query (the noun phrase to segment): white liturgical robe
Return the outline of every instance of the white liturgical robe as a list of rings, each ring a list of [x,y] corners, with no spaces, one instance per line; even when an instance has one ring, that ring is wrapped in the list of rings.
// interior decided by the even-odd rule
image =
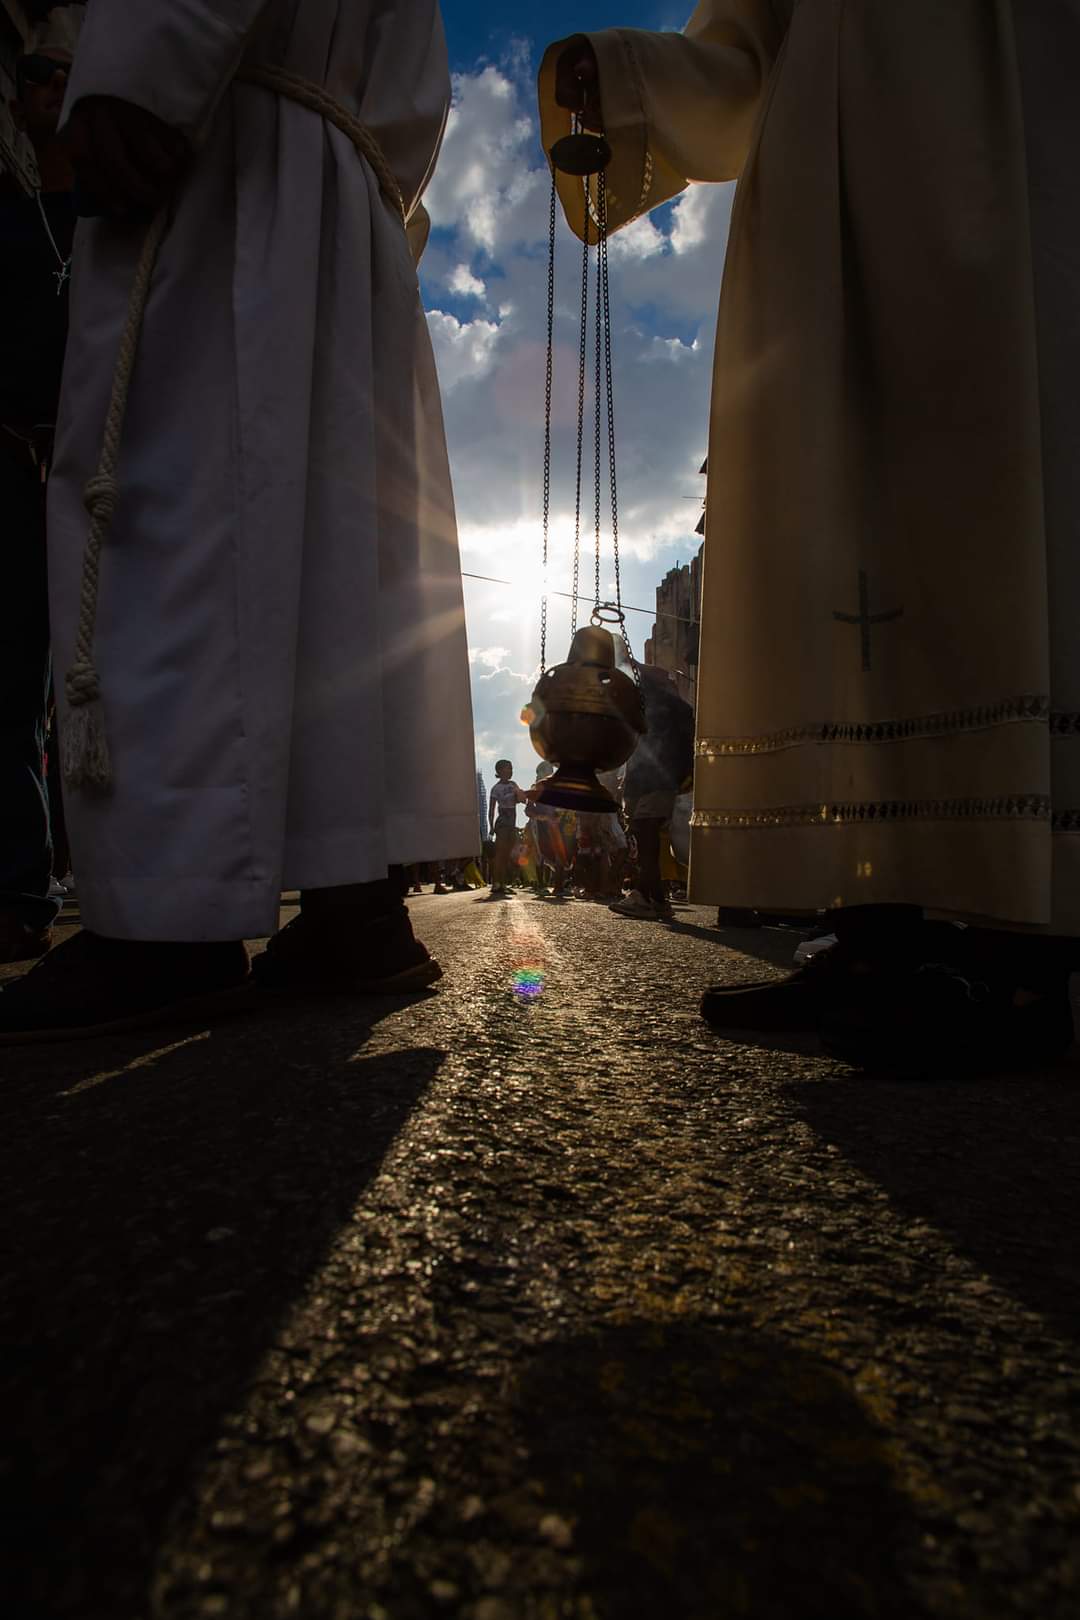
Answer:
[[[606,131],[614,153],[608,179],[611,223],[618,226],[675,195],[690,181],[739,180],[719,306],[710,432],[691,892],[699,900],[776,910],[902,902],[1006,924],[1080,933],[1080,221],[1076,179],[1080,137],[1080,0],[702,0],[684,35],[615,29],[594,34]],[[568,130],[569,115],[554,103],[555,46],[539,79],[545,148]],[[559,192],[575,229],[583,219],[582,186],[561,178]]]
[[[235,78],[243,64],[273,64],[325,87],[377,136],[416,228],[450,105],[448,68],[438,0],[93,0],[82,35],[67,101],[109,95],[142,105],[198,144],[156,267],[138,354],[119,463],[120,501],[103,554],[96,645],[114,780],[109,792],[70,791],[67,811],[83,916],[92,928],[111,937],[186,940],[256,937],[276,927],[281,887],[324,887],[383,878],[389,863],[464,856],[476,848],[475,773],[459,555],[437,380],[412,254],[402,222],[350,140],[312,111]],[[59,677],[71,662],[87,519],[81,492],[97,461],[117,348],[143,231],[89,220],[78,229],[70,340],[50,502],[50,564],[55,663]]]

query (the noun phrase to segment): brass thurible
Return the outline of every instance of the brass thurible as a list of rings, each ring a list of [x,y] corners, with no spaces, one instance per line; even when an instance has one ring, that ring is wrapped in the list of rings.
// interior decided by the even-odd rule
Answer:
[[[538,755],[558,766],[556,773],[546,781],[537,799],[541,803],[574,810],[616,812],[618,805],[597,779],[596,772],[613,770],[628,760],[645,728],[641,696],[635,682],[616,666],[614,635],[602,625],[594,623],[575,632],[567,661],[542,674],[522,719],[529,725],[530,737]]]

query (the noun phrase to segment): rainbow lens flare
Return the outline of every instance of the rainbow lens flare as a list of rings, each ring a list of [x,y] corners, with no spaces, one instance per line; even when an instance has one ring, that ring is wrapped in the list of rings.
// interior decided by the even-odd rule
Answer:
[[[544,993],[546,979],[545,962],[546,955],[544,938],[532,927],[517,927],[512,930],[509,942],[510,989],[515,998],[522,1002],[533,1002]]]
[[[545,977],[542,966],[536,965],[523,965],[515,970],[511,979],[511,987],[515,996],[524,999],[533,999],[542,995],[545,985]]]

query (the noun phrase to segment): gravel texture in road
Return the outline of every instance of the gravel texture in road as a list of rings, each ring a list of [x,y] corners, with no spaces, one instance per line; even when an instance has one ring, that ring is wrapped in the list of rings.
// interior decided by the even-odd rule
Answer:
[[[413,919],[448,971],[440,990],[411,1000],[283,1002],[221,1026],[0,1053],[5,1523],[11,1620],[565,1620],[999,1620],[1074,1620],[1080,1610],[1080,1287],[1075,1262],[1080,1160],[1078,1069],[924,1086],[857,1078],[801,1042],[786,1051],[721,1041],[696,1016],[704,984],[781,972],[797,939],[777,931],[718,934],[705,911],[683,907],[673,927],[622,919],[588,903],[453,896],[415,900]]]

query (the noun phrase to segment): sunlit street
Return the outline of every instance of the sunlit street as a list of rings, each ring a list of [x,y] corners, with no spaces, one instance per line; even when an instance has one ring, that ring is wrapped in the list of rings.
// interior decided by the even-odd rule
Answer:
[[[1074,1069],[921,1088],[854,1077],[814,1052],[733,1046],[696,1017],[699,990],[719,974],[738,981],[788,965],[795,940],[784,930],[718,933],[704,910],[679,906],[670,928],[621,918],[588,903],[423,895],[412,915],[448,971],[442,990],[407,1002],[280,1004],[186,1036],[144,1034],[9,1055],[3,1094],[6,1395],[20,1415],[9,1465],[9,1612],[22,1616],[353,1620],[695,1617],[1070,1616],[1075,1612],[1080,1419],[1076,1403],[1078,1290],[1074,1261],[1080,1122]]]

